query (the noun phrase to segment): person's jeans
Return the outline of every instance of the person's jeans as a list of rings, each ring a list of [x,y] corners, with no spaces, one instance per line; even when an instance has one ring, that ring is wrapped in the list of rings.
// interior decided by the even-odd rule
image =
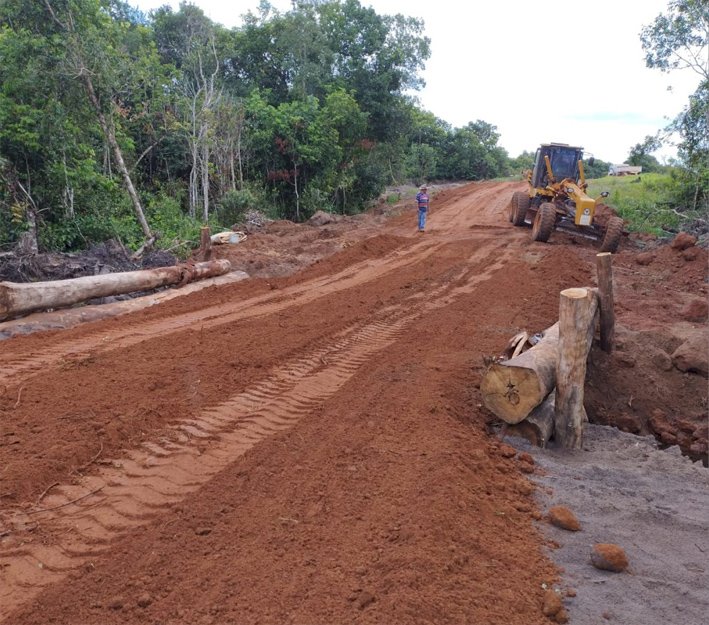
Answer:
[[[419,230],[423,230],[425,228],[426,216],[427,212],[426,209],[419,209],[418,218],[418,226]]]

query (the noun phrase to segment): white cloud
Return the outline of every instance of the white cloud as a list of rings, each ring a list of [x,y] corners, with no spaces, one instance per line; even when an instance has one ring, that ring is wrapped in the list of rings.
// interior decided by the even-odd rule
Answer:
[[[457,0],[359,0],[382,14],[400,13],[424,19],[432,53],[423,75],[427,86],[416,94],[424,108],[457,127],[479,118],[497,126],[501,136],[500,143],[514,157],[524,149],[533,151],[539,143],[553,141],[580,144],[603,160],[623,162],[631,146],[656,132],[681,110],[700,80],[689,71],[666,74],[646,68],[639,38],[640,30],[665,9],[669,0],[596,0],[586,3],[563,0],[500,0],[488,2]],[[258,0],[194,0],[210,18],[229,27],[240,24],[240,16],[258,7]],[[178,0],[131,0],[145,11],[167,3],[177,8]],[[290,0],[272,0],[271,4],[283,12],[291,9]],[[667,148],[658,154],[661,158],[673,155],[673,150]]]

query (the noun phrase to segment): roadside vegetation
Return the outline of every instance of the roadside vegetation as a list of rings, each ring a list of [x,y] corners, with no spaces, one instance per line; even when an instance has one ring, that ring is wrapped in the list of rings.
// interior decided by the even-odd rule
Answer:
[[[672,168],[665,168],[669,173],[652,173],[635,176],[608,176],[589,180],[588,194],[596,198],[604,191],[608,191],[609,195],[605,202],[616,209],[618,213],[627,223],[629,231],[650,233],[661,236],[684,230],[702,232],[709,231],[706,212],[689,208],[678,204],[681,200],[682,186],[678,180],[679,170]]]
[[[389,187],[435,180],[478,180],[515,175],[532,163],[533,150],[513,158],[498,144],[499,134],[491,122],[478,119],[456,128],[421,108],[410,94],[422,85],[420,73],[431,52],[422,21],[402,15],[380,15],[357,0],[300,0],[282,14],[265,2],[237,28],[227,29],[211,21],[199,8],[184,2],[177,11],[165,6],[146,15],[121,0],[5,0],[0,5],[0,211],[0,252],[21,246],[25,252],[77,250],[113,238],[131,249],[158,247],[184,253],[197,242],[199,226],[228,227],[242,220],[246,210],[258,210],[271,217],[304,221],[318,209],[352,215],[366,208]],[[687,107],[673,123],[681,141],[670,188],[659,182],[663,195],[658,207],[668,219],[650,223],[649,228],[671,228],[674,212],[706,210],[709,183],[706,123],[708,77],[706,69],[701,85]],[[673,0],[667,13],[682,18],[665,23],[663,15],[642,35],[649,66],[671,71],[679,67],[672,54],[706,47],[707,7],[698,0]],[[662,138],[648,138],[630,150],[629,159],[651,173],[657,162],[652,155]],[[646,214],[645,205],[619,187],[617,202],[630,217]],[[604,176],[609,164],[599,160],[589,177]]]

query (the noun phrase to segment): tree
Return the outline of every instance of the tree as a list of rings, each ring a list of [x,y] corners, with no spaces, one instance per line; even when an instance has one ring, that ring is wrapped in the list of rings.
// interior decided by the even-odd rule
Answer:
[[[643,28],[640,41],[646,54],[646,65],[651,68],[657,68],[664,72],[688,68],[700,77],[700,84],[685,108],[675,119],[665,131],[678,133],[681,138],[677,149],[685,167],[685,180],[692,188],[692,208],[697,209],[702,203],[706,211],[709,199],[709,139],[707,134],[709,114],[709,4],[704,0],[672,0],[664,13],[656,17],[652,24]]]
[[[646,55],[646,65],[651,68],[656,68],[666,72],[677,69],[690,69],[699,75],[703,83],[709,81],[709,57],[708,53],[709,29],[709,4],[704,0],[672,0],[668,5],[667,10],[655,18],[652,24],[643,28],[641,32],[641,43]]]
[[[152,238],[127,160],[133,149],[133,143],[125,131],[129,119],[141,114],[146,94],[160,78],[144,25],[130,22],[118,22],[111,13],[120,13],[121,3],[86,0],[26,2],[8,0],[0,5],[0,114],[0,155],[5,160],[4,176],[13,183],[4,187],[4,197],[13,196],[12,205],[24,204],[30,231],[35,230],[49,246],[67,247],[104,237],[111,230],[110,216],[104,213],[121,202],[112,172],[116,167],[129,196],[134,215],[146,239]],[[18,204],[19,192],[25,198]]]
[[[645,140],[641,143],[639,143],[632,147],[626,160],[628,164],[636,166],[642,166],[643,172],[648,173],[656,172],[661,170],[661,166],[656,157],[650,154],[661,146],[660,140],[654,136],[646,136]]]
[[[401,134],[401,120],[405,119],[403,103],[405,90],[418,89],[424,83],[418,73],[430,55],[430,40],[423,35],[423,21],[399,15],[378,15],[372,8],[364,7],[356,0],[346,0],[342,2],[324,2],[315,6],[325,38],[333,55],[331,75],[335,84],[355,93],[360,109],[369,115],[370,138],[385,142]]]
[[[216,25],[197,7],[183,2],[176,14],[167,6],[158,9],[153,16],[158,47],[164,62],[171,62],[178,71],[178,92],[181,97],[179,109],[182,114],[187,134],[190,157],[189,190],[189,216],[195,217],[200,203],[202,208],[202,221],[206,223],[209,218],[210,196],[210,163],[211,151],[214,145],[214,115],[222,95],[221,86],[218,79],[222,67],[216,46]]]
[[[117,85],[120,78],[115,68],[126,68],[129,62],[121,56],[119,37],[120,31],[106,13],[99,0],[74,0],[56,7],[63,12],[56,12],[51,0],[43,0],[48,16],[65,37],[67,69],[73,73],[83,86],[96,115],[132,203],[135,214],[148,245],[152,243],[155,237],[146,220],[142,205],[126,163],[117,136],[114,109],[118,106]]]

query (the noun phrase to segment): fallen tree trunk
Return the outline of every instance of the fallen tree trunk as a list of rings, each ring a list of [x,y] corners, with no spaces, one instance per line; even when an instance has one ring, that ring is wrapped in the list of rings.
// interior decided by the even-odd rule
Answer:
[[[527,440],[534,445],[542,448],[546,447],[547,443],[552,437],[554,430],[554,419],[555,391],[552,391],[547,398],[528,415],[525,419],[518,423],[513,425],[506,425],[504,431],[506,435],[516,436]]]
[[[555,386],[556,381],[555,377],[558,354],[558,342],[559,332],[558,323],[544,331],[542,339],[534,346],[525,352],[508,360],[492,364],[483,377],[480,388],[484,405],[492,412],[508,424],[515,424],[521,421],[546,398]]]
[[[83,277],[49,282],[26,283],[0,282],[0,321],[35,311],[68,307],[91,299],[140,291],[148,291],[159,287],[178,284],[182,285],[195,280],[222,275],[231,271],[231,265],[228,260],[219,260],[210,262],[180,265],[160,268]]]

